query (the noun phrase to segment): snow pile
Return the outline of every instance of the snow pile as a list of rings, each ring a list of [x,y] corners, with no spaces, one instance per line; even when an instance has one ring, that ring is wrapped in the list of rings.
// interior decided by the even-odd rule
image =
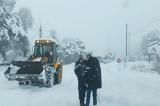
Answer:
[[[160,104],[159,97],[160,99],[160,76],[157,74],[153,73],[149,73],[136,71],[138,68],[134,71],[129,68],[135,66],[140,62],[135,62],[133,63],[129,63],[128,65],[128,69],[124,70],[122,64],[115,63],[105,64],[101,64],[102,70],[102,78],[103,82],[102,89],[98,90],[98,96],[100,100],[100,104],[98,101],[98,106],[159,106]],[[0,70],[0,84],[1,82],[0,91],[0,97],[1,103],[0,101],[0,106],[54,106],[79,106],[78,95],[77,83],[77,79],[75,75],[73,70],[74,68],[74,64],[69,64],[71,65],[65,65],[64,68],[63,79],[62,84],[54,86],[53,88],[46,88],[30,87],[22,88],[18,86],[17,82],[14,81],[12,82],[6,80],[3,75],[3,71],[8,67],[1,67]],[[148,64],[144,64],[145,67],[148,67]],[[91,103],[92,105],[92,100]]]

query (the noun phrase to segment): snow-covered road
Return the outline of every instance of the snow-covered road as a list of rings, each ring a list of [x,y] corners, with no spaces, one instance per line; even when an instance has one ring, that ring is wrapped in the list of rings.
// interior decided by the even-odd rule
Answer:
[[[151,73],[136,71],[137,70],[138,70],[136,63],[131,63],[132,71],[130,68],[126,70],[123,69],[123,65],[115,63],[111,63],[109,64],[101,64],[102,70],[102,72],[103,88],[98,91],[98,96],[100,100],[100,104],[97,106],[160,106],[160,75],[159,75],[155,73]],[[79,106],[78,96],[77,85],[77,79],[73,71],[74,67],[74,64],[70,64],[65,66],[64,67],[63,79],[62,84],[54,86],[53,88],[42,88],[34,87],[20,88],[17,83],[18,82],[12,81],[11,82],[6,80],[3,74],[4,70],[8,67],[0,67],[0,106]]]

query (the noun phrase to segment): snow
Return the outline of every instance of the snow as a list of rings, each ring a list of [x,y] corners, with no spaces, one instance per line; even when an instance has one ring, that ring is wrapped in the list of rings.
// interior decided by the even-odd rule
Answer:
[[[102,81],[103,79],[102,86],[103,84],[102,89],[98,90],[98,96],[100,100],[100,104],[97,105],[100,106],[159,106],[160,104],[159,97],[160,99],[160,76],[156,73],[152,73],[143,71],[139,71],[139,66],[143,70],[149,69],[149,64],[146,62],[141,62],[143,61],[139,62],[128,63],[128,69],[123,70],[123,64],[113,63],[105,64],[101,64],[102,72]],[[7,81],[2,73],[7,69],[6,65],[5,67],[0,67],[0,97],[1,103],[0,101],[0,106],[79,106],[78,96],[77,83],[77,79],[75,75],[73,70],[74,68],[74,64],[69,64],[71,65],[65,65],[64,68],[63,79],[62,84],[54,86],[53,88],[45,88],[31,87],[27,87],[23,88],[18,86],[17,82],[13,81]],[[133,68],[133,67],[137,67],[138,68]]]

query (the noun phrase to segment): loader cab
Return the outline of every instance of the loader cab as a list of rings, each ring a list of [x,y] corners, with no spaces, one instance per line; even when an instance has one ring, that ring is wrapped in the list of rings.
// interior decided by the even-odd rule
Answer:
[[[56,42],[52,40],[44,39],[39,39],[41,40],[36,40],[35,43],[33,56],[36,57],[47,57],[49,62],[51,63],[52,61],[54,63],[56,61],[57,57],[57,49]]]

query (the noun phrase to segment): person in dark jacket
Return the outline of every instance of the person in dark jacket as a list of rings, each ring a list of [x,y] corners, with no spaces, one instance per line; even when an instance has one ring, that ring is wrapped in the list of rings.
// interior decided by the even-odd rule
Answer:
[[[86,67],[85,74],[85,79],[87,90],[86,106],[89,106],[90,100],[90,96],[92,91],[93,99],[93,105],[97,105],[97,89],[102,87],[101,72],[100,64],[98,59],[95,57],[94,57],[90,54],[88,54],[87,57]]]
[[[78,81],[78,86],[79,96],[80,106],[85,106],[84,100],[85,100],[86,86],[85,87],[84,74],[85,64],[85,60],[83,56],[84,55],[80,55],[78,60],[75,64],[75,68],[74,71],[77,77]]]

